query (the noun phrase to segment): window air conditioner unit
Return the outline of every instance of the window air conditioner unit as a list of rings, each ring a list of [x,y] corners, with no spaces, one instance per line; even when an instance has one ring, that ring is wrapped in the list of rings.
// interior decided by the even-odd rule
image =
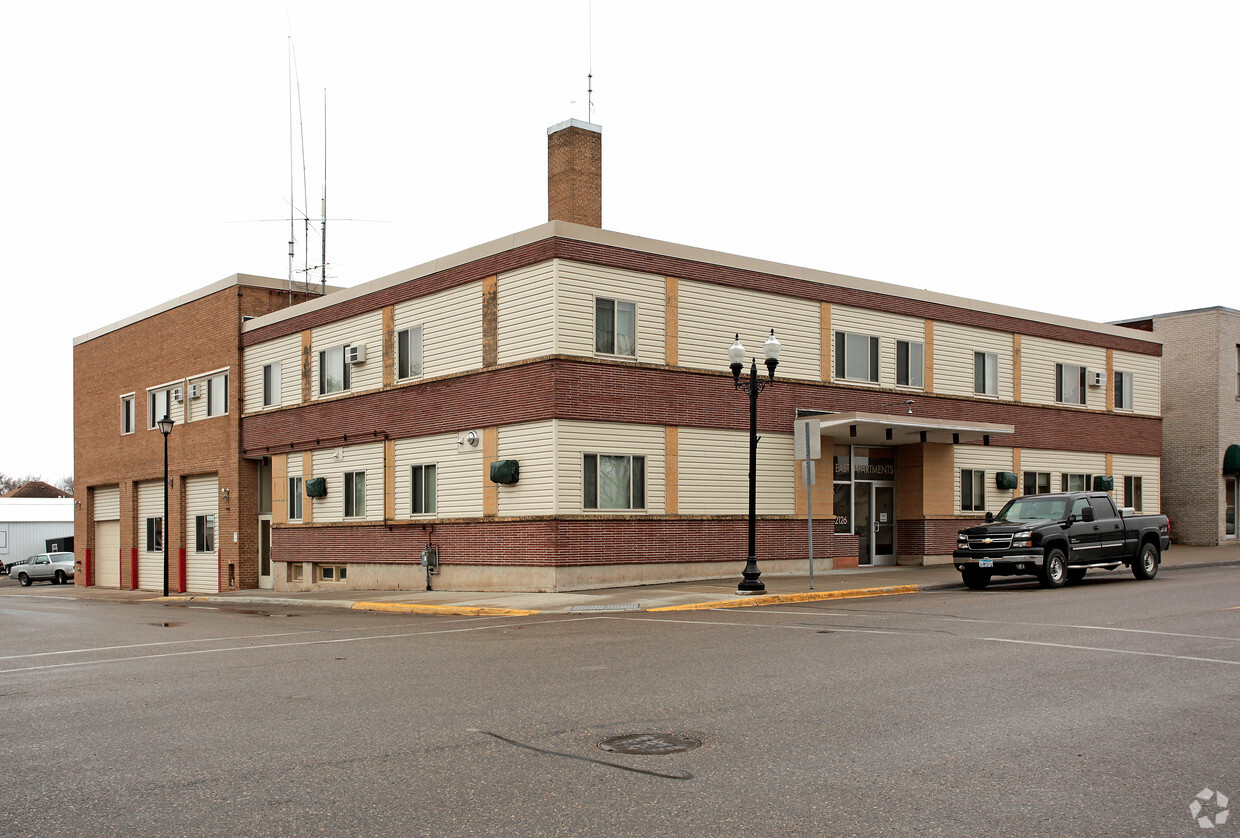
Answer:
[[[347,362],[351,364],[360,364],[366,361],[366,345],[349,345],[345,350]]]
[[[173,401],[179,403],[184,402],[184,397],[182,388],[178,387],[171,390],[171,396]]]
[[[1087,381],[1089,386],[1094,387],[1105,387],[1107,380],[1107,375],[1105,371],[1087,370]]]
[[[198,399],[201,395],[201,385],[197,383],[192,383],[189,388],[189,395],[190,399]]]

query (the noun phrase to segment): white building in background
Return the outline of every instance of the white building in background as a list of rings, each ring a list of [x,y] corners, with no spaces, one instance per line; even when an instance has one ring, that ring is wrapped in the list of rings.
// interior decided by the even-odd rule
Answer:
[[[75,503],[74,498],[0,498],[0,561],[7,563],[54,549],[58,551],[68,551],[72,549]],[[48,540],[59,540],[49,549]]]

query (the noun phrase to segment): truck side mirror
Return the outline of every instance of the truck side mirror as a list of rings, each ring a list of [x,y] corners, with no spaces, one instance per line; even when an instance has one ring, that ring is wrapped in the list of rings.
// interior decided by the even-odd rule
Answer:
[[[991,511],[987,511],[985,515],[985,521],[988,523],[993,523],[994,519],[994,513]]]
[[[1094,509],[1090,506],[1086,506],[1082,509],[1081,518],[1085,522],[1091,522],[1095,520]]]

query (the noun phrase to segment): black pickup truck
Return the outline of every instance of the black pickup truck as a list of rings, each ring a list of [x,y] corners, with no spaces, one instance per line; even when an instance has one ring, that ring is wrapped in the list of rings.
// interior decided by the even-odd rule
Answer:
[[[1042,586],[1054,589],[1083,578],[1089,568],[1115,569],[1121,565],[1129,566],[1137,579],[1148,580],[1156,575],[1163,551],[1170,546],[1170,524],[1166,515],[1135,515],[1117,510],[1110,495],[1104,492],[1075,492],[1021,496],[1007,503],[997,516],[987,512],[986,523],[959,532],[953,561],[967,588],[983,590],[995,575],[1036,575]]]

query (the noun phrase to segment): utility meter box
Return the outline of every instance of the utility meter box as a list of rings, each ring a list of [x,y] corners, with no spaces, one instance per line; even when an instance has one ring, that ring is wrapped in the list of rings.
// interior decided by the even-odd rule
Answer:
[[[326,478],[320,477],[305,481],[304,488],[306,496],[312,498],[319,498],[326,497],[327,493],[327,483]]]
[[[437,573],[439,565],[438,547],[428,544],[423,549],[421,555],[421,566],[427,568],[430,573]]]
[[[493,483],[502,484],[516,484],[519,479],[519,465],[518,461],[509,459],[492,462],[490,468],[490,479]]]

